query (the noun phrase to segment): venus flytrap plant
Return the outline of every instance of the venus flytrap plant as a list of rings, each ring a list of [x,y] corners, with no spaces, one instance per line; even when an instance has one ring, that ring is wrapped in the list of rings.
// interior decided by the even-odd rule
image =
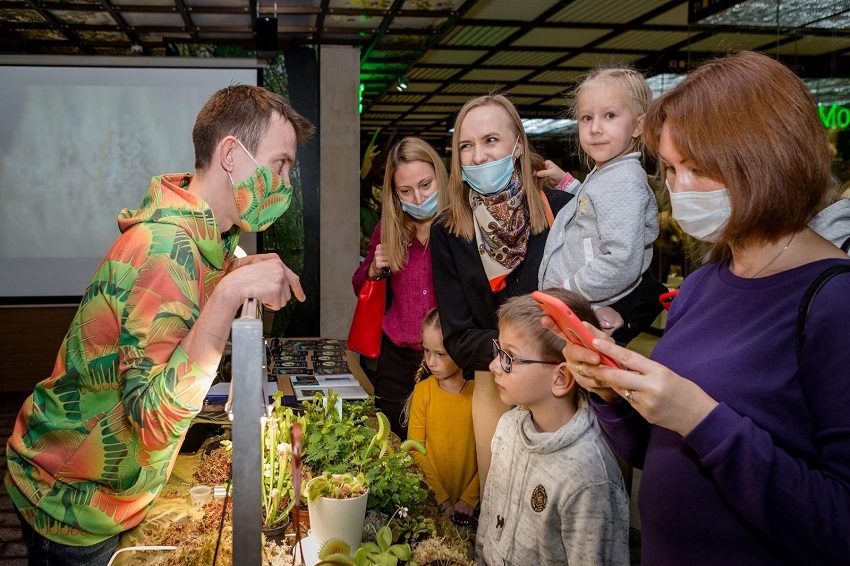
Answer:
[[[326,471],[322,475],[314,477],[306,486],[308,502],[312,502],[319,497],[325,497],[335,499],[345,499],[357,497],[366,493],[368,488],[365,477],[361,474],[354,475],[350,474],[332,474]]]
[[[427,538],[436,534],[436,526],[433,519],[427,517],[404,515],[399,514],[399,516],[395,521],[390,523],[395,539],[403,541],[411,544],[423,538]]]
[[[378,459],[383,457],[387,450],[390,427],[389,419],[382,412],[377,412],[376,415],[378,429],[376,433],[372,438],[367,448],[361,456],[365,460],[371,459],[373,446],[380,446],[380,451],[378,455]]]
[[[406,543],[393,544],[392,530],[387,524],[379,529],[376,535],[376,542],[364,542],[355,553],[353,560],[355,566],[368,566],[372,565],[385,566],[395,566],[401,561],[411,566],[418,566],[412,560],[412,553],[410,545]]]
[[[376,531],[376,542],[363,542],[352,558],[349,553],[351,549],[341,541],[333,539],[325,543],[319,553],[319,561],[316,566],[397,566],[399,562],[412,566],[418,566],[412,559],[412,551],[409,543],[399,543],[393,544],[393,534],[389,525],[397,515],[400,519],[407,518],[407,507],[399,507],[386,524]]]

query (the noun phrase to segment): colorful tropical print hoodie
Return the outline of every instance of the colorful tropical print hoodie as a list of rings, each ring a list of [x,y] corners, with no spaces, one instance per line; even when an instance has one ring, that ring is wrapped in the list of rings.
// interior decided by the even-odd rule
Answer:
[[[7,446],[8,473],[5,483],[16,507],[37,532],[56,542],[78,546],[98,543],[139,523],[166,482],[183,435],[200,408],[213,378],[198,367],[180,347],[181,340],[189,332],[210,294],[232,261],[239,230],[234,228],[222,238],[210,207],[186,189],[192,176],[185,174],[154,177],[138,210],[123,210],[117,219],[121,233],[92,277],[58,354],[52,376],[38,384],[21,409]]]

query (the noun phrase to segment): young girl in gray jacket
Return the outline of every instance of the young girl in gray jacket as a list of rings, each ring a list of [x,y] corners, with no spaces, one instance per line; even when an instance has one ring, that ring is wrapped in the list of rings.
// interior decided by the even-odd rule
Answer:
[[[659,234],[657,203],[641,164],[641,136],[645,112],[652,98],[651,90],[641,74],[631,69],[617,68],[596,70],[577,88],[574,108],[581,149],[594,166],[581,185],[550,161],[546,161],[546,169],[537,173],[538,177],[549,177],[577,194],[558,214],[549,233],[539,272],[539,288],[558,287],[576,292],[591,302],[595,309],[609,305],[626,296],[637,287],[652,258],[652,244]],[[597,312],[604,329],[611,327],[609,316],[617,316],[610,308]]]

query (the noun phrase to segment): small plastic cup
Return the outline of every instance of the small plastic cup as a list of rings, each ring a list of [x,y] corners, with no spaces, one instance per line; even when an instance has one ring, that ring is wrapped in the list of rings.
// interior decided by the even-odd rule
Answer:
[[[210,486],[200,485],[191,488],[189,491],[192,505],[196,507],[201,507],[211,500],[212,496],[212,489]]]
[[[225,497],[226,493],[226,487],[224,486],[215,486],[213,489],[213,498],[217,500],[222,499]]]

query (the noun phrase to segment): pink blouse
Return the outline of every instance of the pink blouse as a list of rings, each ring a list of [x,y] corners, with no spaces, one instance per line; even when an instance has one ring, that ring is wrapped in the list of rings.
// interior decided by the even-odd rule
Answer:
[[[390,275],[389,282],[392,295],[390,306],[385,315],[382,327],[385,334],[398,346],[421,350],[421,325],[426,313],[437,306],[433,283],[430,253],[428,246],[413,238],[408,250],[407,262],[401,271]],[[352,282],[355,293],[359,293],[367,278],[368,270],[373,261],[376,247],[380,242],[381,223],[379,222],[371,238],[366,257],[353,275]]]

